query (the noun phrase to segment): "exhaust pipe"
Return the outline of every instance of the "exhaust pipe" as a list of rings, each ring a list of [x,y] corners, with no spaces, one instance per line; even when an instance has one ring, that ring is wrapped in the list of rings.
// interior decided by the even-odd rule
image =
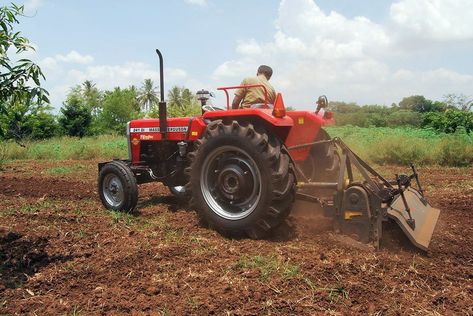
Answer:
[[[167,105],[164,99],[164,77],[163,62],[163,58],[161,53],[158,48],[157,50],[156,48],[156,53],[158,54],[160,67],[160,94],[159,111],[160,131],[162,139],[166,139],[167,137]]]

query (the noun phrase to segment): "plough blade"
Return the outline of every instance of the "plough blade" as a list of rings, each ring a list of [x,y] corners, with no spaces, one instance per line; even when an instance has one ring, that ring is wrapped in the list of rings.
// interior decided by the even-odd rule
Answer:
[[[410,209],[410,212],[415,224],[413,228],[408,222],[409,218],[409,214],[406,212],[404,204],[400,195],[396,197],[388,208],[387,213],[389,217],[396,221],[403,231],[413,244],[419,248],[427,251],[434,230],[440,214],[440,210],[429,205],[418,191],[412,188],[409,188],[403,192]]]

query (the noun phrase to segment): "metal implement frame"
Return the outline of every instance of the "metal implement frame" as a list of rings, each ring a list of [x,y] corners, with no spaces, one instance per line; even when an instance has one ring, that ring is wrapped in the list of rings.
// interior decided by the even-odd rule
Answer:
[[[427,203],[421,186],[416,168],[411,163],[412,175],[396,175],[395,180],[389,181],[384,178],[357,155],[338,137],[328,140],[320,141],[288,147],[288,150],[314,146],[318,144],[331,143],[341,150],[340,161],[340,167],[337,182],[311,182],[296,165],[296,170],[306,182],[297,184],[299,188],[334,189],[333,203],[329,203],[309,194],[297,192],[298,199],[321,204],[324,209],[325,214],[334,218],[335,230],[344,224],[344,211],[345,191],[352,186],[362,187],[368,194],[368,209],[370,225],[369,237],[377,249],[382,235],[382,222],[392,218],[401,228],[414,245],[420,249],[427,250],[429,242],[439,214],[439,210],[433,208]],[[355,168],[364,180],[355,182],[354,175]],[[416,205],[416,213],[412,214],[409,204]],[[411,188],[411,180],[415,180],[418,189]],[[396,209],[391,208],[392,204],[396,204]],[[416,227],[416,219],[418,222],[420,227]],[[409,199],[404,195],[408,193]],[[417,192],[414,196],[413,192]]]

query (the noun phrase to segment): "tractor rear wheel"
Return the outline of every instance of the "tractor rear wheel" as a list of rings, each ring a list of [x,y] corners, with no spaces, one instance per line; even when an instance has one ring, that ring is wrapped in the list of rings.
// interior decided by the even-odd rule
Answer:
[[[135,209],[138,199],[138,189],[135,176],[128,166],[123,161],[112,161],[103,166],[99,173],[98,182],[98,192],[103,205],[110,210],[130,212]]]
[[[191,165],[187,170],[190,175],[190,185],[194,204],[197,208],[199,216],[202,222],[215,229],[226,236],[235,237],[246,235],[252,238],[261,238],[268,234],[270,230],[279,225],[289,213],[295,196],[295,182],[294,167],[285,148],[276,137],[270,135],[263,130],[256,130],[252,124],[241,125],[236,121],[226,124],[219,120],[209,124],[203,138],[195,142],[195,150],[189,154]]]

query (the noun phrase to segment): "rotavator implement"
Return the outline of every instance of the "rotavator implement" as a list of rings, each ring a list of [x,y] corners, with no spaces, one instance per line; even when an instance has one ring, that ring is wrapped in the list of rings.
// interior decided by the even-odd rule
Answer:
[[[100,198],[107,209],[130,212],[136,208],[138,197],[138,184],[154,181],[163,182],[176,197],[189,201],[192,207],[196,209],[202,222],[229,237],[246,236],[253,238],[262,238],[284,221],[296,200],[310,209],[322,206],[325,215],[332,218],[337,232],[358,236],[362,242],[372,242],[378,247],[382,234],[382,222],[392,220],[396,222],[414,245],[422,249],[427,249],[440,212],[429,205],[424,195],[415,166],[411,166],[412,175],[397,175],[391,182],[385,179],[370,167],[339,138],[331,139],[321,126],[332,123],[331,113],[324,111],[328,101],[324,96],[318,98],[316,111],[286,111],[281,94],[277,94],[274,104],[263,103],[250,108],[231,110],[228,91],[242,86],[218,88],[226,94],[227,108],[221,109],[206,104],[201,90],[202,115],[194,117],[168,118],[164,93],[163,60],[160,50],[156,50],[160,63],[160,86],[159,119],[143,119],[130,121],[127,125],[128,159],[99,163],[98,190]]]

